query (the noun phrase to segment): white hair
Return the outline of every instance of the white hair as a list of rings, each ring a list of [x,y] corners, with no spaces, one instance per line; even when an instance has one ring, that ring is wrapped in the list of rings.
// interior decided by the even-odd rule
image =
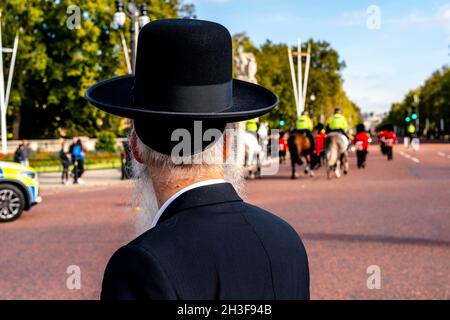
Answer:
[[[160,153],[154,150],[143,143],[132,129],[129,139],[136,135],[136,150],[143,163],[137,162],[134,158],[132,161],[132,173],[134,180],[133,205],[139,207],[140,211],[136,223],[136,230],[139,235],[149,229],[152,221],[158,209],[158,204],[154,188],[155,182],[160,186],[173,186],[178,184],[182,180],[200,181],[201,177],[215,175],[223,175],[225,180],[233,185],[237,192],[242,196],[244,191],[243,169],[233,162],[232,164],[224,163],[223,158],[223,134],[220,139],[207,149],[194,155],[174,158],[173,156]],[[228,125],[229,128],[234,125]]]

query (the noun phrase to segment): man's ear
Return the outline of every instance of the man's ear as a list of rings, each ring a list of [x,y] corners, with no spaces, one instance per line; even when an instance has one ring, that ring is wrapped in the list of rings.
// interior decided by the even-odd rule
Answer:
[[[133,130],[131,137],[130,144],[131,151],[136,161],[142,164],[144,162],[141,158],[137,149],[137,136],[135,131]]]

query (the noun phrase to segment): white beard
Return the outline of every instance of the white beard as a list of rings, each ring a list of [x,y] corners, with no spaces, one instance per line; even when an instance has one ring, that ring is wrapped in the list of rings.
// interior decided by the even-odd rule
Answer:
[[[153,220],[158,210],[158,204],[157,199],[148,169],[145,165],[141,164],[134,160],[133,159],[132,169],[134,178],[132,203],[134,208],[139,208],[138,213],[135,219],[135,231],[137,236],[150,229]]]

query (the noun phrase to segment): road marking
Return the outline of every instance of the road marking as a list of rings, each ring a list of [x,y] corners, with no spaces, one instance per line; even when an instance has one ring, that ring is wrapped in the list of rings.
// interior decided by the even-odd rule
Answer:
[[[442,152],[438,151],[440,152],[437,152],[437,156],[438,155],[442,157],[450,159],[450,153],[448,156],[446,153]]]
[[[406,158],[416,163],[420,163],[420,160],[419,159],[408,154],[402,151],[400,151],[400,155],[401,155]]]

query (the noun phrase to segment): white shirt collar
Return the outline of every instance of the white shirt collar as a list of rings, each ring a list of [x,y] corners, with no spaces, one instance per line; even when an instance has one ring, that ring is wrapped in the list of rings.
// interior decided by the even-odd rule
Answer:
[[[153,220],[150,229],[154,227],[155,227],[161,216],[167,207],[177,198],[182,194],[192,189],[204,186],[222,183],[226,183],[227,182],[223,179],[209,179],[192,184],[180,190],[173,195],[160,207]]]

